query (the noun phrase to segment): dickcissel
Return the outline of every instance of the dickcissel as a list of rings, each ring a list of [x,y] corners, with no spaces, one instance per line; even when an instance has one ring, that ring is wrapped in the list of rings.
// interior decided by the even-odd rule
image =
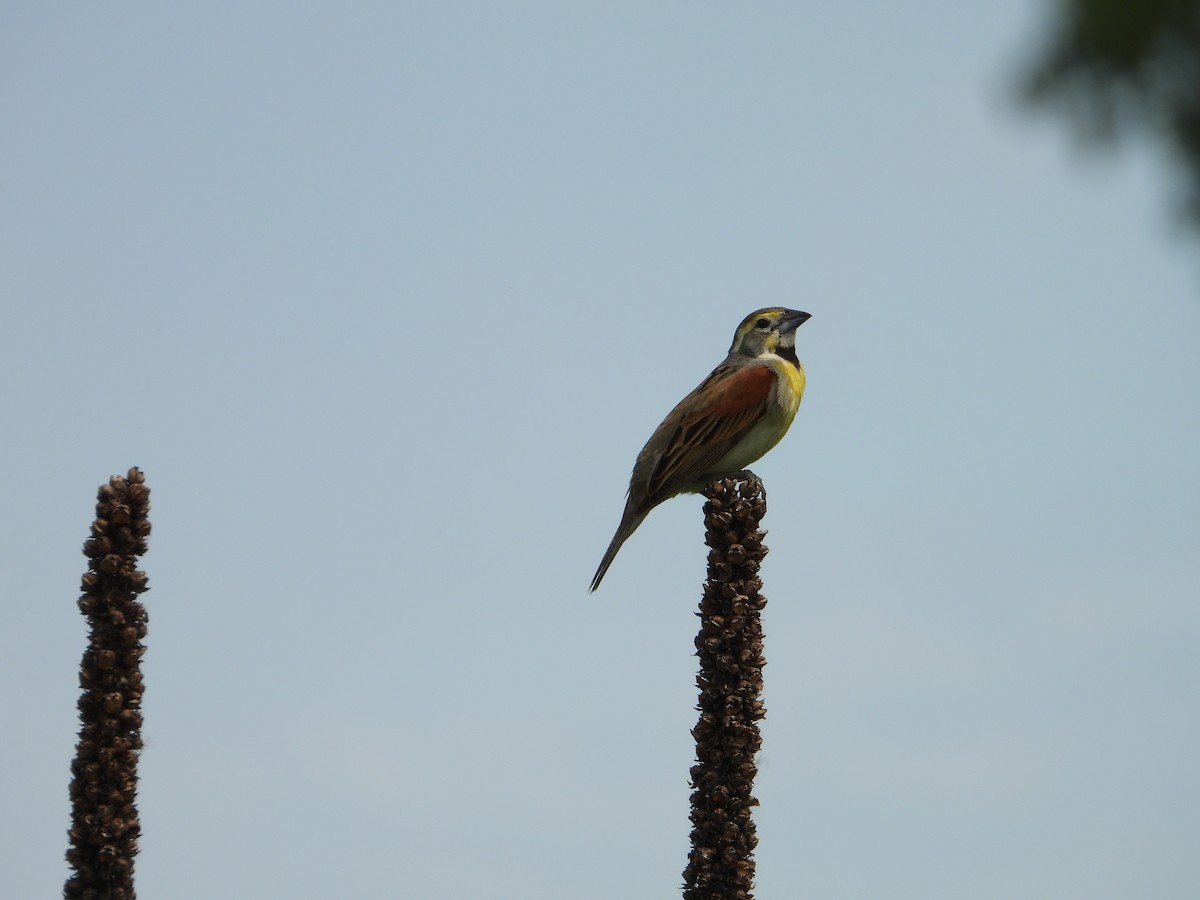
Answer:
[[[796,415],[805,386],[805,374],[795,352],[795,330],[811,316],[805,312],[775,307],[758,310],[747,316],[738,327],[726,359],[667,415],[638,455],[631,477],[624,513],[615,534],[593,578],[590,590],[595,591],[619,550],[655,506],[680,493],[701,492],[707,482],[740,471],[764,455],[782,439]]]

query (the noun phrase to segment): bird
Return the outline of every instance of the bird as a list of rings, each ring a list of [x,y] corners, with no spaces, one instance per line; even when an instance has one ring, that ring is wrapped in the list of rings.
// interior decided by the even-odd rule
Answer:
[[[624,511],[618,527],[591,582],[590,592],[595,592],[620,549],[654,507],[679,494],[701,492],[708,482],[745,469],[775,446],[787,432],[799,408],[806,383],[805,373],[795,351],[796,329],[811,317],[809,313],[781,307],[769,307],[749,313],[737,328],[726,359],[667,415],[638,454],[630,479]]]

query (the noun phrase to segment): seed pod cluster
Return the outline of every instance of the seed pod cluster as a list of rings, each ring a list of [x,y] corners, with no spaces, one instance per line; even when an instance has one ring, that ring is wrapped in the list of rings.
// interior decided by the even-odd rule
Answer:
[[[692,850],[684,874],[684,900],[751,900],[754,874],[753,853],[757,840],[750,809],[758,803],[752,796],[756,754],[762,745],[757,722],[766,715],[762,700],[763,639],[760,613],[767,601],[760,593],[759,565],[767,552],[759,525],[767,507],[762,482],[750,472],[708,484],[704,492],[708,573],[700,606],[700,630],[696,640],[696,655],[700,659],[698,721],[692,733],[696,741],[696,761],[691,770]]]
[[[91,631],[80,669],[81,694],[78,702],[81,724],[70,788],[72,815],[67,856],[72,872],[64,887],[65,900],[134,900],[133,865],[140,828],[135,802],[138,756],[141,746],[143,680],[140,667],[147,627],[146,609],[136,597],[148,589],[146,574],[137,569],[137,558],[147,550],[149,495],[142,473],[134,467],[125,477],[115,476],[99,488],[95,520],[83,549],[89,561],[78,605],[88,620]]]

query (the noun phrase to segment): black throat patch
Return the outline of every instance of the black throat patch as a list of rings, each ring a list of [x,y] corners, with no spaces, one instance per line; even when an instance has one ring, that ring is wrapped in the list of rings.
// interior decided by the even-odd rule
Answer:
[[[776,348],[776,354],[787,361],[798,369],[802,368],[801,367],[794,347],[781,347]]]

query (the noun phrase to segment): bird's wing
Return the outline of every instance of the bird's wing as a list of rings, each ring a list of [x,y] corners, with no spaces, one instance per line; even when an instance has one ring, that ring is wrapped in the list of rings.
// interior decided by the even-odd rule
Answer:
[[[699,477],[711,473],[711,468],[768,412],[770,395],[776,376],[770,365],[755,365],[738,368],[719,367],[677,407],[678,422],[661,455],[649,482],[648,497],[665,499],[693,484]]]

